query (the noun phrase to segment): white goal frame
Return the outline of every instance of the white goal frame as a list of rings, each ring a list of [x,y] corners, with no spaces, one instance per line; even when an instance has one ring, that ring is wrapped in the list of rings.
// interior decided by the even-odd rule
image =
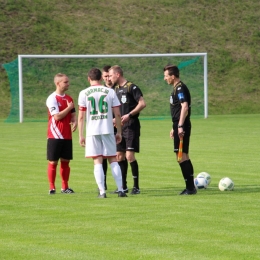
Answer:
[[[207,79],[208,75],[207,62],[207,53],[168,53],[166,54],[119,54],[97,55],[18,55],[18,60],[19,82],[19,122],[22,123],[23,121],[23,81],[22,60],[25,58],[124,58],[143,57],[141,58],[148,57],[177,57],[198,56],[202,56],[204,61],[203,65],[204,75],[204,118],[208,118],[208,83]]]

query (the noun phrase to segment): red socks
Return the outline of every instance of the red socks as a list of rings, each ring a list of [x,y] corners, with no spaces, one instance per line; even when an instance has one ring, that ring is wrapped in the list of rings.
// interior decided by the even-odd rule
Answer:
[[[70,173],[69,161],[61,161],[60,164],[60,174],[62,181],[62,189],[65,190],[68,188],[68,184]],[[48,178],[49,182],[50,190],[55,189],[56,189],[55,186],[56,172],[57,164],[51,164],[49,161],[47,170]]]
[[[48,178],[50,187],[50,191],[51,190],[55,189],[55,184],[56,174],[56,170],[57,164],[51,164],[49,161],[48,165],[48,169],[47,170]]]
[[[68,187],[69,189],[68,184],[70,173],[69,161],[61,161],[60,168],[60,174],[62,181],[62,189],[65,190],[66,190]]]

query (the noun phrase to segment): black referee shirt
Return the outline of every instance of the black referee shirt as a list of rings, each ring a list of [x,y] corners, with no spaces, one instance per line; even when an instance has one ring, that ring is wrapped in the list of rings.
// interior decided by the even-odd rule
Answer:
[[[121,115],[125,115],[131,112],[138,104],[140,97],[144,95],[142,93],[140,89],[140,88],[131,82],[127,81],[125,85],[121,87],[120,85],[115,86],[115,91],[119,100],[121,104],[120,110],[121,114]],[[139,116],[139,113],[133,116],[134,118]]]
[[[173,92],[171,93],[170,100],[170,109],[172,118],[172,122],[174,122],[179,121],[180,117],[181,109],[181,103],[186,102],[188,103],[188,107],[189,107],[188,111],[188,115],[186,116],[185,121],[189,119],[190,118],[191,110],[191,98],[189,90],[186,85],[182,82],[180,81],[174,88]]]

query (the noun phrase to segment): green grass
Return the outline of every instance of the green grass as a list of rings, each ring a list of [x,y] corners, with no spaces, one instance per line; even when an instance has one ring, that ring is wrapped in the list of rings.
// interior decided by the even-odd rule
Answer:
[[[242,114],[259,113],[260,109],[259,96],[259,83],[260,47],[259,43],[260,37],[258,22],[260,15],[260,5],[258,0],[241,1],[198,0],[194,1],[173,0],[152,0],[132,1],[126,0],[98,1],[66,0],[62,1],[18,0],[0,0],[0,64],[8,63],[16,59],[18,54],[120,54],[143,53],[181,53],[208,52],[209,114]],[[1,66],[0,71],[0,100],[2,107],[0,114],[0,118],[6,118],[9,113],[11,104],[9,82],[5,71]],[[162,68],[154,66],[154,74]],[[134,76],[128,79],[140,83]],[[50,80],[43,85],[51,84]],[[144,78],[149,78],[144,72]],[[41,81],[37,86],[41,86]],[[36,101],[38,96],[34,96]]]
[[[0,240],[0,251],[1,259],[79,259],[235,259],[260,259],[259,238],[259,212],[260,208],[259,185],[259,141],[260,115],[236,115],[231,116],[212,116],[207,119],[193,118],[190,154],[196,175],[202,171],[208,172],[213,179],[208,189],[199,191],[196,196],[178,196],[184,184],[172,150],[172,142],[169,137],[170,120],[142,120],[141,153],[137,155],[140,169],[140,180],[141,194],[137,196],[130,195],[126,198],[119,198],[110,193],[106,200],[97,199],[96,186],[94,179],[92,161],[84,158],[84,151],[78,144],[78,133],[74,133],[74,159],[71,163],[71,174],[70,185],[77,192],[73,194],[59,194],[48,196],[48,185],[46,172],[47,162],[45,157],[46,151],[46,123],[7,124],[0,121],[1,131],[0,141],[1,187],[0,218],[1,227]],[[235,182],[235,190],[231,192],[222,192],[218,190],[218,181],[227,175]],[[110,172],[108,178],[108,191],[114,190],[115,185]],[[57,176],[56,185],[60,189],[60,177]],[[132,180],[129,173],[128,182],[131,188]]]

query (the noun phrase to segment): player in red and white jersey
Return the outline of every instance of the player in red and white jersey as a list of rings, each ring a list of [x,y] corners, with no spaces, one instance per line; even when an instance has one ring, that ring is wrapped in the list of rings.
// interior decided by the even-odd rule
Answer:
[[[48,120],[47,143],[47,160],[49,160],[47,173],[50,187],[49,194],[55,194],[56,192],[55,184],[56,174],[56,168],[60,159],[60,173],[62,181],[62,185],[61,190],[62,193],[75,193],[68,185],[69,178],[70,174],[70,170],[69,163],[72,158],[72,130],[73,132],[77,129],[76,113],[73,101],[71,97],[65,94],[69,87],[69,78],[64,74],[58,73],[54,78],[54,82],[56,86],[56,91],[49,96],[46,101],[46,105],[48,109]]]
[[[96,68],[92,68],[88,73],[88,81],[90,82],[90,86],[79,93],[78,101],[79,109],[78,119],[79,135],[79,142],[82,147],[85,147],[85,156],[88,158],[93,158],[94,164],[94,174],[100,193],[98,197],[101,198],[106,198],[104,183],[104,173],[102,165],[103,158],[107,158],[110,164],[112,173],[118,188],[118,197],[126,197],[126,195],[123,191],[122,186],[122,177],[121,170],[116,159],[116,143],[120,143],[122,138],[121,133],[121,115],[119,109],[120,103],[113,89],[104,86],[100,83],[101,79],[101,71]],[[113,113],[114,113],[117,129],[116,135],[114,134],[113,117]],[[84,124],[86,118],[86,139],[84,136]]]
[[[61,139],[72,139],[72,133],[70,125],[72,116],[72,113],[68,113],[65,117],[60,120],[55,120],[54,115],[68,108],[68,103],[73,103],[73,99],[69,96],[65,94],[64,95],[60,95],[55,92],[53,92],[48,98],[46,102],[46,104],[48,108],[48,138]],[[75,107],[74,110],[75,112]]]

